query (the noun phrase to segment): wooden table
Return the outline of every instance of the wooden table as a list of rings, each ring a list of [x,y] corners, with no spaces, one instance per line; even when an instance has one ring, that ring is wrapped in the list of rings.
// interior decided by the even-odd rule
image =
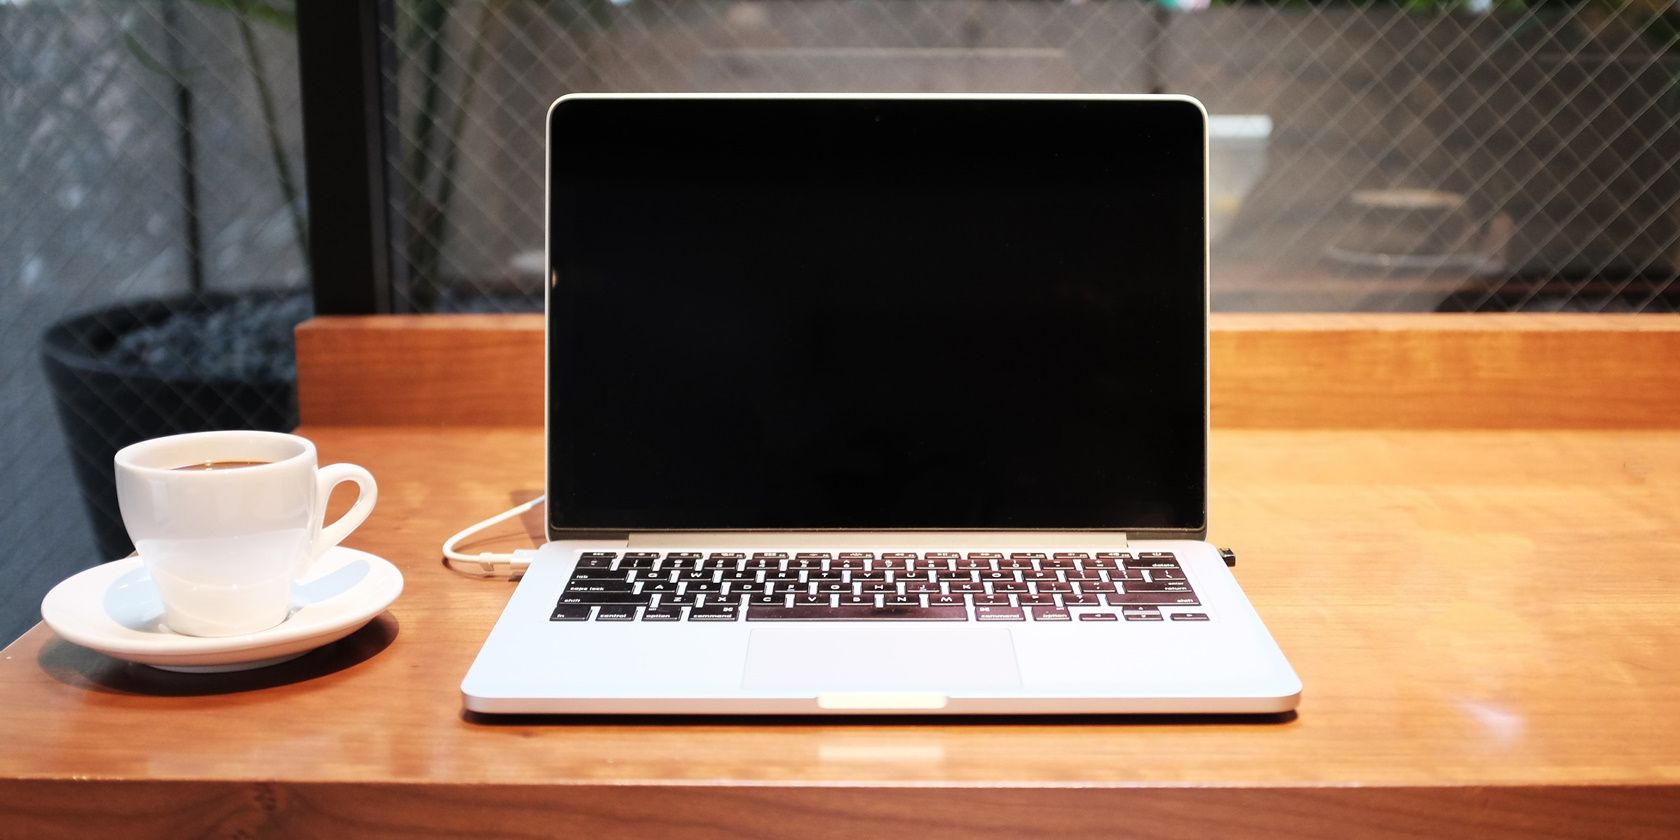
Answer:
[[[522,427],[305,425],[326,460],[358,461],[380,478],[380,507],[347,544],[388,557],[405,571],[408,589],[387,614],[345,641],[282,666],[239,675],[189,676],[124,664],[67,643],[39,625],[0,654],[0,837],[239,835],[485,836],[522,833],[601,837],[1015,837],[1059,833],[1100,836],[1680,836],[1680,429],[1241,428],[1216,428],[1211,445],[1212,541],[1238,549],[1237,576],[1306,684],[1299,713],[1274,719],[1120,718],[1025,720],[482,719],[462,713],[457,686],[511,590],[511,583],[463,578],[440,565],[437,544],[455,529],[541,490],[542,431]],[[531,545],[530,530],[509,526],[485,546]]]

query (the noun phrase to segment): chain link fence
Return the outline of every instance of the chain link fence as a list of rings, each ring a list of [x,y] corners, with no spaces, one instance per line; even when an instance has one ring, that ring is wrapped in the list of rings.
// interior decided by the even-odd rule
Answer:
[[[1119,0],[385,0],[388,152],[400,308],[415,311],[509,311],[541,308],[543,115],[553,98],[570,91],[1182,92],[1198,96],[1215,116],[1210,148],[1215,310],[1676,312],[1680,301],[1680,12],[1667,0],[1231,3]],[[110,453],[126,441],[213,426],[288,428],[295,420],[290,327],[309,314],[295,11],[291,0],[0,0],[0,290],[5,412],[0,415],[0,516],[16,583],[0,595],[0,640],[26,628],[46,587],[69,572],[126,551],[110,487]]]
[[[37,620],[39,600],[51,584],[81,568],[128,553],[111,482],[111,454],[123,444],[159,434],[213,428],[289,428],[296,423],[290,329],[310,312],[305,265],[295,23],[290,8],[266,2],[56,0],[49,2],[0,2],[0,253],[0,341],[6,410],[0,413],[0,530],[7,542],[8,586],[0,591],[0,644]]]
[[[399,46],[388,70],[396,98],[387,116],[399,194],[393,200],[410,272],[396,298],[411,309],[535,309],[541,302],[543,115],[553,98],[570,91],[1176,92],[1198,96],[1216,117],[1211,142],[1214,309],[1303,311],[1676,311],[1680,265],[1680,13],[1668,2],[1410,2],[1150,3],[1127,0],[618,0],[594,2],[398,0],[387,35]]]

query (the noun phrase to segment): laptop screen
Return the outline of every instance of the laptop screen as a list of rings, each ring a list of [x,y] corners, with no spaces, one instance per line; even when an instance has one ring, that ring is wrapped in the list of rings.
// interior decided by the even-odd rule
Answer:
[[[1202,110],[1183,99],[585,98],[566,98],[550,114],[549,517],[554,530],[797,529],[1105,529],[1196,532],[1205,527],[1206,418],[1205,139]]]

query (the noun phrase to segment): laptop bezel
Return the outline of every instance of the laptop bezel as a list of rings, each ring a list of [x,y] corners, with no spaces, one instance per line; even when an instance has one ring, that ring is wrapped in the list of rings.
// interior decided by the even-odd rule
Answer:
[[[552,462],[552,399],[549,367],[553,358],[552,320],[547,316],[558,277],[554,270],[551,235],[553,130],[556,112],[564,102],[579,100],[794,100],[834,99],[841,100],[1022,100],[1179,102],[1191,105],[1200,113],[1202,129],[1202,305],[1203,341],[1202,400],[1203,436],[1201,526],[1193,528],[933,528],[775,528],[657,529],[639,530],[557,527],[545,506],[544,521],[547,539],[552,542],[578,540],[625,540],[633,533],[767,533],[804,534],[874,532],[961,533],[1000,533],[1015,532],[1113,535],[1125,540],[1160,539],[1206,539],[1208,512],[1207,446],[1210,433],[1210,352],[1208,334],[1209,295],[1207,131],[1208,116],[1204,106],[1194,97],[1175,94],[917,94],[845,93],[569,93],[554,100],[545,115],[544,176],[544,473],[545,492],[551,500],[554,488],[549,466]]]

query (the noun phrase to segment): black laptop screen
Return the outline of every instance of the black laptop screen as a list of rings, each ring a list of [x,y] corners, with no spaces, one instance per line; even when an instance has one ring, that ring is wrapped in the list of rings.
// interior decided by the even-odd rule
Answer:
[[[1206,393],[1205,362],[1204,130],[1199,108],[1177,100],[721,100],[567,99],[550,115],[549,514],[553,528],[590,530],[910,528],[1199,530],[1205,526]]]

